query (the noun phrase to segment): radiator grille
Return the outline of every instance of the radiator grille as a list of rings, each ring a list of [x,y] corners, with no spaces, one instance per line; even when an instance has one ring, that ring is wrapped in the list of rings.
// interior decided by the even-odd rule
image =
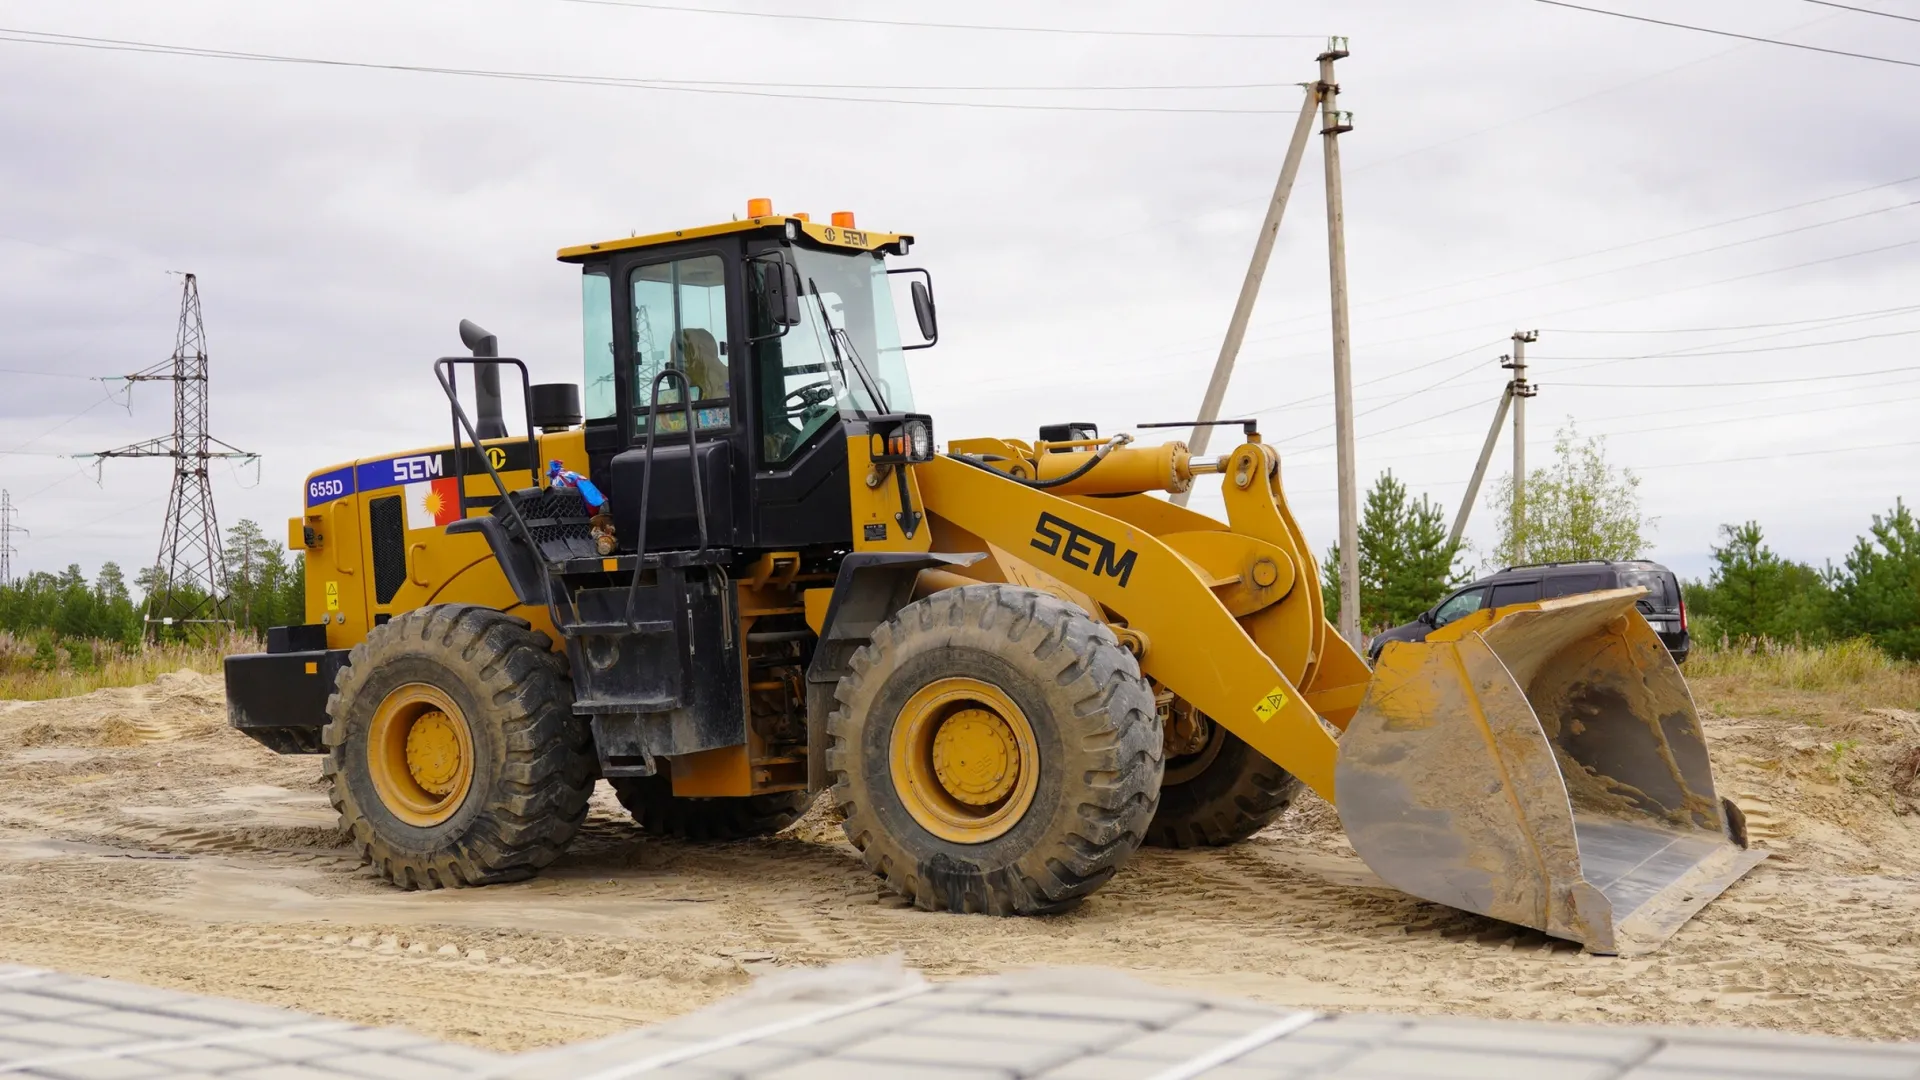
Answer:
[[[368,510],[376,605],[389,604],[407,578],[403,499],[399,495],[369,500]]]

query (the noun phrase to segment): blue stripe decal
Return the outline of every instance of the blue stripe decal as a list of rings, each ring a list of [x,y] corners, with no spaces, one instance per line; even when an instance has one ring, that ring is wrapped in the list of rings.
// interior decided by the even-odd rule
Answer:
[[[361,492],[369,492],[383,488],[437,479],[446,474],[443,457],[439,452],[420,454],[364,463],[358,466],[356,476],[357,489]]]
[[[309,509],[355,493],[355,471],[352,465],[309,477],[306,504]]]

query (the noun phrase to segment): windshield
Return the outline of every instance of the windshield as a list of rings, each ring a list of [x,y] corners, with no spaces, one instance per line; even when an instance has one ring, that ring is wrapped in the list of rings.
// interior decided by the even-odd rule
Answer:
[[[793,458],[838,416],[859,416],[878,411],[909,411],[913,405],[885,264],[876,254],[789,249],[798,277],[800,322],[780,333],[763,304],[750,304],[750,331],[755,337],[761,451],[766,465],[778,465]],[[777,273],[777,262],[763,258],[752,261],[755,295],[766,296],[768,275]]]
[[[1644,587],[1649,592],[1638,602],[1648,610],[1669,612],[1678,610],[1678,596],[1672,582],[1673,576],[1669,571],[1637,570],[1620,573],[1620,583],[1621,587]]]
[[[826,252],[797,247],[792,250],[803,292],[801,325],[793,328],[782,343],[788,373],[796,374],[795,367],[812,369],[814,382],[829,379],[839,412],[850,415],[912,410],[912,398],[885,264],[877,254]]]

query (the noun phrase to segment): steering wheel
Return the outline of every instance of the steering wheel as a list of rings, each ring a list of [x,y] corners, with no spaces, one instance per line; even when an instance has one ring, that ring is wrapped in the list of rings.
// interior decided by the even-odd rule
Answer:
[[[837,397],[836,392],[830,380],[823,380],[802,386],[788,392],[785,397],[784,404],[787,416],[794,417],[801,416],[830,403]]]

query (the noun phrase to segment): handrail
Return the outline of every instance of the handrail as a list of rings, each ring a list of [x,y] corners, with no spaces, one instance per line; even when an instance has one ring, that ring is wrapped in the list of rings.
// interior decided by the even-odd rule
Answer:
[[[435,374],[450,403],[454,420],[453,459],[460,516],[464,520],[468,511],[461,454],[464,448],[460,438],[463,428],[472,443],[522,536],[537,555],[539,551],[532,534],[518,508],[508,496],[508,489],[499,471],[495,469],[475,428],[460,402],[452,378],[453,365],[511,364],[520,370],[529,428],[527,442],[531,456],[530,468],[536,488],[540,477],[538,439],[533,429],[530,375],[524,363],[516,358],[443,357],[435,360]]]
[[[688,451],[692,480],[692,492],[699,537],[696,553],[704,552],[709,545],[708,525],[705,510],[703,485],[697,452],[698,428],[694,405],[694,388],[685,372],[668,367],[657,374],[651,384],[650,399],[636,537],[635,564],[630,582],[624,620],[630,628],[634,625],[633,610],[644,567],[652,477],[657,432],[661,415],[659,407],[662,384],[671,376],[679,381],[682,394],[682,410],[686,425]]]

